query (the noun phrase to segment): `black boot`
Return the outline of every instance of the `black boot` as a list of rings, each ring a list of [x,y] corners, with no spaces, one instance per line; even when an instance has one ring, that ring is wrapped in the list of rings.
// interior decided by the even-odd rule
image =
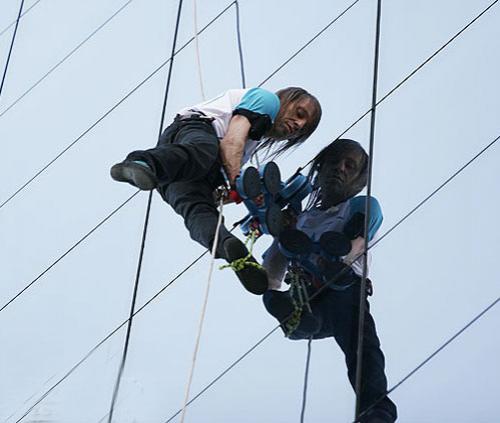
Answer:
[[[235,261],[242,259],[248,256],[248,260],[242,260],[241,268],[233,269],[243,286],[250,292],[256,295],[262,295],[268,288],[268,280],[266,271],[257,262],[253,256],[249,255],[249,252],[244,243],[236,237],[230,237],[223,242],[222,249],[224,254],[223,256],[229,264],[236,265]]]
[[[157,177],[151,168],[147,163],[138,161],[126,160],[111,167],[110,172],[112,178],[117,181],[122,182],[126,182],[142,190],[152,190],[156,188],[157,184]]]

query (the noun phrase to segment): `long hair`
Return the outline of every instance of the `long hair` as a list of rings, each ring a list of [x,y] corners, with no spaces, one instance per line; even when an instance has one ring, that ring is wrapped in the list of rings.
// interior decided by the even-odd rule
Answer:
[[[280,100],[280,110],[275,120],[276,121],[280,119],[280,115],[293,103],[306,99],[310,100],[312,107],[310,119],[302,129],[299,134],[286,140],[279,139],[273,132],[273,127],[264,135],[268,138],[258,146],[256,153],[265,150],[270,153],[265,156],[276,157],[290,149],[298,147],[302,143],[315,131],[320,121],[322,114],[321,106],[317,98],[304,89],[297,87],[288,87],[275,92]]]
[[[333,155],[340,156],[347,152],[352,152],[359,153],[362,158],[361,168],[359,174],[353,183],[345,193],[344,200],[354,196],[363,190],[367,183],[368,175],[368,155],[359,142],[349,139],[337,139],[320,151],[314,158],[308,173],[308,178],[313,188],[313,190],[307,202],[306,209],[310,209],[319,206],[322,200],[321,189],[319,185],[319,174],[323,166],[328,163],[327,159]]]

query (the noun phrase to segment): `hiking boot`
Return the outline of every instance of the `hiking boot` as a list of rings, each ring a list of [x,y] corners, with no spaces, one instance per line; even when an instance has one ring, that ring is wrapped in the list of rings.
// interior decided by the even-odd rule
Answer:
[[[268,280],[266,270],[259,265],[258,267],[251,264],[258,264],[254,257],[250,255],[248,258],[246,263],[243,263],[241,269],[237,270],[233,269],[246,290],[256,295],[262,295],[268,288]],[[224,252],[224,257],[229,264],[233,263],[237,260],[249,256],[249,252],[244,243],[236,237],[232,237],[225,240],[222,247]]]
[[[290,333],[288,332],[287,324],[291,319],[295,311],[295,306],[291,297],[288,291],[282,291],[268,290],[263,297],[264,304],[267,311],[277,319],[280,323],[285,335],[293,339],[306,339],[320,331],[320,321],[304,306],[301,311],[300,320],[296,328]]]
[[[112,178],[117,181],[122,182],[126,182],[142,190],[147,190],[145,191],[153,190],[157,185],[157,179],[155,174],[151,168],[147,163],[140,161],[126,160],[112,166],[110,172]]]

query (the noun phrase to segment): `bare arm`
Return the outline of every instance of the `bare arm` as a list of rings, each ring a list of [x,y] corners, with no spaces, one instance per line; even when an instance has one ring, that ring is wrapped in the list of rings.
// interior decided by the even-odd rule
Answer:
[[[360,236],[351,241],[352,247],[352,248],[348,255],[344,257],[343,262],[348,265],[350,266],[355,260],[357,258],[363,253],[365,240],[363,237]]]
[[[232,117],[226,134],[220,144],[220,153],[223,165],[231,184],[233,184],[236,177],[239,174],[241,166],[241,161],[251,125],[248,119],[240,114]]]

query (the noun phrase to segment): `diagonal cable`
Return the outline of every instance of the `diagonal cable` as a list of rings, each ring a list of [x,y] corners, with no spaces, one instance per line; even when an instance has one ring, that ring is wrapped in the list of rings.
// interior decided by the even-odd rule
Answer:
[[[95,29],[75,47],[54,65],[43,75],[8,106],[0,113],[0,118],[2,117],[17,104],[34,89],[60,66],[67,60],[85,44],[111,21],[134,0],[129,0],[125,3],[117,10],[107,19]]]
[[[12,37],[5,65],[2,78],[0,84],[0,99],[2,93],[7,74],[12,53],[14,44],[16,39],[17,32],[21,15],[23,10],[24,2],[26,0],[21,0],[18,15],[15,24],[15,26]]]
[[[113,216],[136,196],[140,191],[136,191],[135,193],[128,198],[110,213],[89,231],[61,255],[44,270],[30,282],[19,292],[0,307],[0,312],[4,311],[6,308],[16,300],[30,288],[39,280],[62,260],[70,253],[78,247],[78,246],[103,225]]]
[[[391,96],[402,86],[420,71],[425,66],[430,62],[457,39],[474,24],[497,4],[499,0],[495,0],[484,9],[464,26],[447,41],[443,44],[426,59],[422,62],[407,75],[383,96],[375,105],[378,106]],[[370,113],[371,109],[370,108],[349,125],[343,132],[338,135],[336,139],[341,137],[354,127]],[[313,162],[314,156],[311,160],[301,167],[300,167],[298,171],[303,169]]]
[[[37,0],[28,8],[24,9],[21,15],[20,14],[20,18],[22,18],[42,0]],[[0,38],[5,33],[13,26],[17,23],[17,19],[13,21],[2,30],[0,32]]]
[[[63,376],[38,398],[16,422],[17,423],[21,421],[52,392],[62,383],[68,378],[88,359],[104,344],[110,339],[122,328],[127,324],[129,319],[126,319],[117,326],[102,339],[86,354],[66,372]],[[201,254],[179,273],[166,285],[134,312],[133,317],[134,317],[142,311],[161,295],[169,287],[181,277],[197,263],[204,256],[208,253],[208,250]]]
[[[499,297],[482,310],[471,320],[462,327],[442,344],[413,369],[402,379],[368,407],[364,412],[359,415],[359,419],[367,413],[376,405],[388,395],[398,388],[429,362],[437,355],[475,323],[489,311],[500,302],[500,297]],[[357,420],[352,423],[355,423],[360,420]]]
[[[299,49],[284,62],[274,71],[261,82],[258,86],[261,86],[267,82],[273,77],[287,65],[297,56],[317,39],[321,35],[333,25],[349,11],[353,7],[361,0],[356,0],[352,3],[337,16],[332,20],[322,29]]]
[[[10,202],[15,197],[36,179],[69,150],[75,145],[105,119],[124,102],[155,75],[166,65],[171,61],[167,59],[156,68],[144,79],[109,109],[96,121],[84,131],[73,141],[62,150],[52,159],[47,163],[29,179],[6,199],[0,205],[0,209]],[[202,33],[228,11],[227,10],[234,4],[234,1],[227,6],[205,26],[199,31],[198,35]],[[192,37],[176,51],[175,56],[183,50],[195,39]]]
[[[115,383],[107,422],[111,423],[113,418],[114,410],[127,358],[130,340],[132,326],[135,310],[144,253],[148,226],[151,210],[153,191],[150,191],[148,198],[146,213],[141,242],[141,245],[138,262],[131,303],[129,317],[127,323],[127,328],[123,350],[118,373]],[[172,75],[176,47],[180,23],[181,14],[182,10],[183,0],[179,0],[171,52],[165,91],[163,99],[162,110],[159,127],[158,140],[160,139],[163,129],[164,122]]]

